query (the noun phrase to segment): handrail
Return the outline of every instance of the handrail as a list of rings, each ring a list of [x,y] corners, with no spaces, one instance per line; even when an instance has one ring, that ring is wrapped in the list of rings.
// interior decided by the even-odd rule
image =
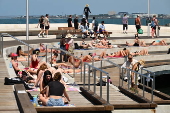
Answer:
[[[142,75],[143,74],[143,70],[147,72],[148,76],[153,76],[154,81],[154,85],[153,86],[155,90],[155,73],[146,69],[145,70],[142,66],[141,71]],[[147,87],[148,85],[148,81],[147,82]],[[147,79],[149,80],[151,79]]]
[[[130,83],[130,79],[131,79],[129,75],[128,77],[128,73],[130,74],[130,72],[133,72],[135,75],[135,81],[136,83],[134,84],[137,84],[137,78],[138,80],[137,75],[139,75],[141,76],[141,82],[143,86],[143,97],[145,97],[144,90],[145,92],[145,84],[144,86],[145,82],[145,78],[152,81],[152,87],[151,94],[152,92],[151,98],[151,102],[153,102],[153,91],[155,88],[155,76],[152,78],[143,74],[142,71],[143,70],[147,71],[148,72],[153,74],[154,73],[150,71],[145,69],[141,68],[141,73],[134,71],[131,69],[127,69],[129,68],[122,67],[115,63],[107,59],[103,59],[101,60],[106,61],[111,64],[119,68],[119,77],[120,75],[119,80],[119,86],[121,86],[120,84],[121,80],[122,80],[122,87],[123,85],[123,71],[124,73],[123,69],[124,69],[128,72],[127,74],[128,80],[128,88],[129,90]],[[122,68],[122,72],[121,70]],[[121,78],[122,76],[122,79]],[[148,82],[147,83],[148,85]]]
[[[0,40],[1,44],[0,49],[1,53],[1,57],[3,57],[3,37],[10,37],[14,39],[27,46],[28,47],[28,51],[29,53],[29,48],[33,48],[32,49],[34,48],[32,47],[28,44],[21,40],[7,33],[1,33],[0,36]],[[28,59],[28,64],[29,66],[29,62],[30,62]],[[28,58],[29,60],[29,56],[28,54]]]
[[[100,71],[100,99],[102,99],[102,73],[104,73],[107,77],[107,102],[109,105],[109,73],[107,73],[107,72],[102,70],[102,69],[97,68],[92,65],[88,63],[84,63],[84,80],[83,83],[85,88],[85,81],[86,83],[85,77],[86,79],[85,74],[86,76],[85,71],[85,67],[88,66],[88,72],[89,70],[88,75],[88,90],[90,90],[90,69],[91,67],[93,71],[91,72],[94,72],[94,77],[93,75],[94,79],[94,85],[93,83],[94,87],[93,86],[94,90],[94,94],[96,94],[96,72],[97,70]]]

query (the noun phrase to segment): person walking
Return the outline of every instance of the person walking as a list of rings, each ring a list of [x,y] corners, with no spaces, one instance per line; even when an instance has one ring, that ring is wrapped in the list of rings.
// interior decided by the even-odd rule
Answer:
[[[125,13],[124,16],[122,20],[123,26],[123,33],[126,33],[127,35],[128,25],[128,19]]]
[[[72,15],[69,15],[69,17],[67,21],[68,23],[68,27],[72,27]]]
[[[46,17],[45,17],[43,22],[45,27],[45,29],[46,39],[48,36],[49,29],[50,27],[49,16],[50,15],[46,14]]]
[[[98,21],[94,18],[96,17],[93,17],[92,26],[92,28],[94,32],[94,36],[97,36],[98,26]]]
[[[39,20],[39,22],[37,26],[38,29],[39,24],[41,29],[41,30],[38,35],[39,38],[42,33],[42,37],[44,37],[44,26],[43,22],[44,20],[44,16],[42,15]]]
[[[154,37],[154,33],[156,37],[158,36],[156,32],[157,26],[159,29],[158,20],[156,19],[156,15],[154,15],[152,19],[151,25],[152,31],[151,33],[152,37],[153,39]]]
[[[74,28],[77,29],[78,29],[79,23],[78,24],[79,20],[78,22],[78,16],[76,16],[74,20]]]
[[[91,14],[90,8],[89,10],[89,6],[90,5],[86,4],[84,9],[84,13],[86,17],[86,18],[88,22],[89,11]]]
[[[135,18],[135,22],[137,33],[134,35],[138,36],[138,32],[141,27],[141,23],[140,16],[138,14],[136,20]]]

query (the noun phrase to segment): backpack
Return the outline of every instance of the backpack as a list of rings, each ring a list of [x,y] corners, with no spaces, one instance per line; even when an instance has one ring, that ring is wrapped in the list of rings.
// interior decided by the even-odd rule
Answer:
[[[94,24],[96,28],[98,25],[98,21],[96,19]]]
[[[152,28],[156,26],[155,23],[155,21],[152,21],[150,25]]]
[[[79,49],[80,48],[78,44],[76,43],[74,43],[74,45],[75,49]]]

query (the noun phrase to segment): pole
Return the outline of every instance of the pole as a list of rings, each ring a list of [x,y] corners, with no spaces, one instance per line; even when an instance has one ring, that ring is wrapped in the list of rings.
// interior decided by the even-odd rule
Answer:
[[[28,0],[26,0],[26,40],[29,40],[29,4]]]
[[[150,16],[150,0],[148,0],[148,20]],[[150,23],[148,23],[148,34],[147,34],[149,38],[150,34]]]

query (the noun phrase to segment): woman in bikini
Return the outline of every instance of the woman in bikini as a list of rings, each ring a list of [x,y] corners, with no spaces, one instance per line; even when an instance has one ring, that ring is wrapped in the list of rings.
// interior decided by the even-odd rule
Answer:
[[[135,37],[134,43],[131,44],[126,41],[126,45],[129,46],[136,46],[147,47],[149,45],[145,45],[147,44],[143,41],[139,40],[139,38],[140,37],[136,36]]]
[[[154,41],[150,44],[155,46],[156,45],[163,45],[163,46],[168,44],[163,40],[155,40],[157,41]]]

